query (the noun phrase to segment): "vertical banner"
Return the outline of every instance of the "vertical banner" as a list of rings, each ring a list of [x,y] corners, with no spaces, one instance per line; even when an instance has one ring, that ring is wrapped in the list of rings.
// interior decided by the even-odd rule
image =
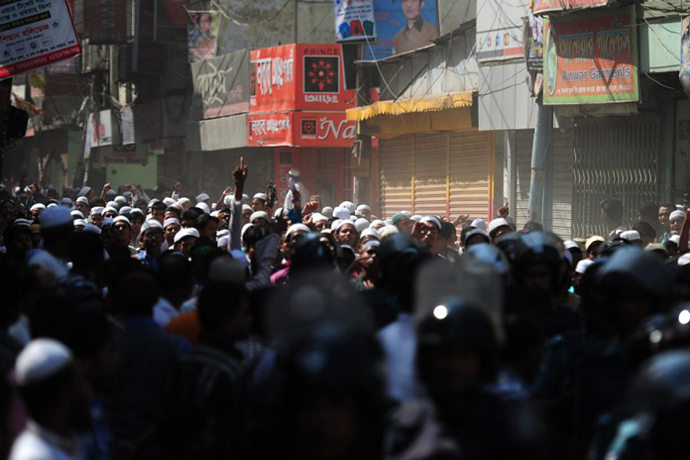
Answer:
[[[189,11],[188,34],[188,50],[189,62],[192,63],[205,59],[215,57],[217,52],[219,25],[219,16],[217,11]]]
[[[679,78],[684,91],[687,96],[690,97],[690,15],[682,20],[681,37],[681,58]]]
[[[48,65],[55,62],[70,58],[81,53],[81,47],[75,31],[67,1],[59,0],[35,2],[31,1],[6,1],[0,1],[0,41],[2,45],[0,57],[0,78],[23,72]]]
[[[615,9],[606,8],[544,20],[545,51],[544,56],[544,103],[553,105],[564,104],[582,104],[639,101],[637,33],[634,6]]]
[[[373,0],[334,0],[335,16],[335,20],[336,42],[363,40],[370,40],[376,38],[376,32]]]
[[[83,21],[84,35],[89,38],[89,44],[127,44],[127,14],[125,6],[119,4],[118,0],[85,0],[83,3]]]
[[[436,0],[374,0],[375,17],[377,41],[366,47],[365,55],[366,59],[381,59],[396,54],[407,52],[433,43],[435,39],[439,37],[438,26],[438,9]]]

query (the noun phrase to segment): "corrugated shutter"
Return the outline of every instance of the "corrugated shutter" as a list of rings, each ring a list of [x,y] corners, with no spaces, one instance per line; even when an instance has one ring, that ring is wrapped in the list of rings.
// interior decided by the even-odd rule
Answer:
[[[574,157],[573,164],[574,184],[573,189],[573,234],[577,237],[584,237],[590,234],[606,235],[607,231],[601,218],[600,201],[607,197],[617,197],[623,201],[624,215],[624,225],[632,226],[635,222],[638,206],[645,201],[659,201],[660,196],[659,173],[659,153],[660,119],[656,117],[626,117],[622,118],[588,119],[576,120],[574,132]]]
[[[515,182],[515,203],[510,203],[511,213],[514,216],[517,228],[520,230],[529,219],[528,214],[531,173],[531,160],[534,130],[521,130],[516,132],[516,165],[515,169],[516,173]]]
[[[380,217],[386,219],[403,210],[411,211],[412,191],[412,160],[414,145],[414,137],[409,135],[388,139],[381,139],[379,145],[380,196]]]
[[[452,219],[461,214],[469,214],[471,219],[478,218],[489,219],[490,199],[490,182],[491,136],[490,132],[449,133],[450,149],[450,214]]]
[[[435,134],[414,135],[414,205],[413,214],[426,215],[446,216],[447,206],[447,161],[448,135],[444,133],[433,133]]]
[[[572,209],[573,187],[573,136],[572,131],[560,132],[555,130],[553,144],[553,200],[552,231],[564,239],[571,239],[572,235]]]

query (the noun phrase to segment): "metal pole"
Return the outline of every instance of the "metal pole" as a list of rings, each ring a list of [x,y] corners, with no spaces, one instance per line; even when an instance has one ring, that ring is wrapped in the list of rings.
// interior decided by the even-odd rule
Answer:
[[[545,202],[550,202],[546,195],[552,192],[547,189],[547,176],[546,178],[548,160],[552,157],[553,145],[551,137],[553,122],[553,113],[551,107],[546,107],[540,102],[537,103],[537,117],[534,135],[531,166],[531,176],[528,213],[529,219],[544,224],[546,215]]]

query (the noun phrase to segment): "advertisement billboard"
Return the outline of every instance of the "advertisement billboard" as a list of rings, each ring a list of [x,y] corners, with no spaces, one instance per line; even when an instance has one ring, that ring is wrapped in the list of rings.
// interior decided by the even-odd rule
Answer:
[[[244,50],[197,62],[191,65],[194,89],[194,99],[193,106],[195,119],[207,119],[236,114],[249,111],[249,52]]]
[[[439,37],[437,0],[374,0],[375,22],[377,41],[365,46],[365,59],[382,59],[392,55],[410,51],[433,43],[435,39]]]
[[[6,2],[0,2],[0,42],[2,46],[2,51],[0,55],[0,79],[14,74],[45,66],[55,62],[70,58],[81,53],[81,48],[66,0],[55,0],[51,2]]]
[[[573,14],[544,21],[545,50],[544,55],[544,103],[552,105],[563,104],[583,104],[639,101],[637,43],[634,7],[614,9],[605,9],[590,11],[585,14]]]
[[[356,122],[348,121],[344,112],[288,112],[282,113],[249,114],[248,123],[249,146],[259,146],[268,147],[273,146],[318,147],[326,148],[333,147],[351,147],[356,139]]]
[[[533,13],[545,13],[555,11],[590,8],[605,6],[608,4],[608,0],[533,0],[532,7]]]
[[[336,42],[354,41],[363,40],[371,40],[376,38],[376,32],[373,0],[334,0],[335,18]]]
[[[250,51],[250,112],[254,113],[296,110],[311,110],[340,111],[356,106],[354,90],[345,90],[342,53],[341,46],[336,44],[292,44]]]
[[[117,5],[117,0],[88,0],[83,2],[83,21],[84,35],[89,38],[89,44],[127,44],[127,11],[124,7]]]
[[[188,11],[189,18],[187,39],[188,43],[188,59],[191,64],[201,60],[215,57],[217,52],[219,27],[219,15],[217,11]]]

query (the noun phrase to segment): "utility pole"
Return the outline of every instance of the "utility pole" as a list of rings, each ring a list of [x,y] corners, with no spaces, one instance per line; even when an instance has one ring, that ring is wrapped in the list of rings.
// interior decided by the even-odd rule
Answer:
[[[2,179],[4,170],[5,148],[5,144],[7,137],[7,132],[11,99],[12,84],[13,78],[6,78],[0,82],[0,182]]]
[[[367,168],[367,175],[355,175],[353,186],[353,198],[356,204],[369,203],[371,195],[371,179],[372,169],[371,165],[372,151],[372,143],[370,135],[363,135],[358,133],[357,140],[359,144],[359,155],[357,159],[351,158],[350,161],[359,161],[358,166],[363,165]],[[365,67],[360,67],[357,72],[357,106],[365,106],[371,104],[371,77],[369,69]],[[364,44],[359,44],[357,52],[358,60],[362,60],[364,53]]]
[[[549,172],[553,154],[552,130],[553,126],[553,112],[551,107],[544,106],[542,102],[537,101],[537,117],[534,135],[531,166],[531,174],[528,215],[530,220],[538,222],[543,225],[548,224],[547,220],[551,213],[547,207],[552,201],[552,181]]]

